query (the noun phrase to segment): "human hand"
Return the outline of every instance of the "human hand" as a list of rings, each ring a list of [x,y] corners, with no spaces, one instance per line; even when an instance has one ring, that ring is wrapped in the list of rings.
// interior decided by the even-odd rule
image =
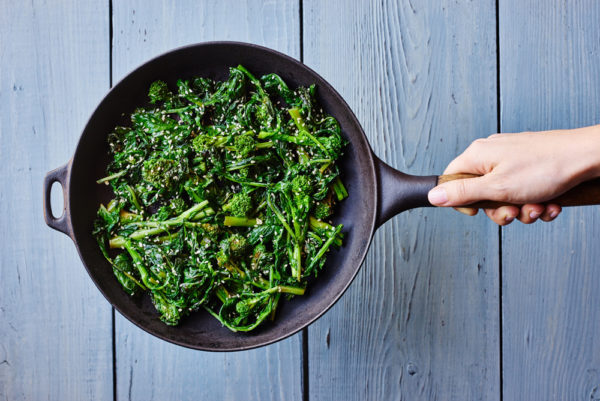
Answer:
[[[474,141],[465,151],[448,165],[443,174],[469,173],[481,175],[481,177],[451,181],[439,185],[429,192],[429,201],[436,206],[451,206],[468,215],[475,215],[479,210],[462,206],[483,200],[506,202],[522,206],[502,206],[495,209],[485,209],[486,215],[499,225],[509,224],[516,218],[527,225],[539,219],[546,221],[553,221],[561,211],[560,205],[545,202],[554,198],[580,183],[589,179],[600,176],[600,125],[594,126],[571,130],[528,132],[513,134],[497,134]]]

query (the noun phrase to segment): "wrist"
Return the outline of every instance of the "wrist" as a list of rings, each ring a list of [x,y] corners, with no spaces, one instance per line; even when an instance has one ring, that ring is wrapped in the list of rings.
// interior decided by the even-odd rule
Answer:
[[[569,146],[564,150],[571,153],[569,156],[573,162],[576,169],[577,182],[582,182],[593,178],[600,177],[600,124],[595,126],[585,127],[577,129],[572,132],[579,138],[568,138]]]

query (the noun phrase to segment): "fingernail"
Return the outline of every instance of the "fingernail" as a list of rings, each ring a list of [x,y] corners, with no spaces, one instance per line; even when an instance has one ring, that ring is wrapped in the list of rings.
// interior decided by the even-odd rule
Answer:
[[[512,222],[515,218],[514,216],[506,216],[505,218],[505,222],[508,223]]]
[[[535,211],[531,211],[529,215],[530,218],[532,219],[536,219],[542,214],[539,212]]]
[[[435,205],[440,205],[445,204],[448,200],[447,194],[445,189],[441,188],[435,188],[428,192],[428,198],[429,202]]]
[[[555,218],[558,214],[558,212],[557,211],[553,211],[550,213],[550,217],[553,218]]]

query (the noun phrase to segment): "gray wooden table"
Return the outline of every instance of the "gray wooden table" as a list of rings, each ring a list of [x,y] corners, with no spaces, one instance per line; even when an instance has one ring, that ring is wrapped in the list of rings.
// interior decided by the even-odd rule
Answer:
[[[41,211],[43,173],[69,160],[88,116],[111,86],[143,61],[177,46],[209,40],[239,40],[269,46],[301,60],[325,77],[346,99],[361,122],[377,154],[394,167],[415,174],[437,174],[474,139],[494,133],[563,128],[600,123],[600,1],[484,0],[342,1],[296,0],[234,1],[0,0],[0,263],[0,399],[5,400],[497,400],[600,400],[600,212],[594,207],[566,210],[555,223],[498,228],[481,215],[470,219],[451,210],[413,210],[395,218],[377,232],[366,261],[350,290],[324,317],[304,331],[280,343],[253,351],[218,354],[188,350],[153,338],[113,311],[88,277],[69,238],[45,227]]]

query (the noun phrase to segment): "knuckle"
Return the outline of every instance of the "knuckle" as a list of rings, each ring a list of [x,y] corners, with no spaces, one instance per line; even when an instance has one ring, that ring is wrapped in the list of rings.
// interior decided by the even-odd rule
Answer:
[[[479,148],[483,146],[487,143],[487,138],[479,138],[475,140],[474,140],[471,145],[474,148]]]
[[[465,202],[468,198],[468,189],[465,180],[458,180],[456,181],[455,190],[455,196],[457,201],[460,202]]]
[[[455,166],[459,165],[461,161],[462,155],[460,155],[457,157],[448,164],[445,171],[444,170],[444,174],[448,174],[448,171],[453,171],[455,170]]]
[[[490,183],[490,188],[494,195],[494,200],[506,202],[510,202],[515,198],[512,192],[511,183],[509,179],[503,176],[498,176],[494,181]]]
[[[475,140],[467,147],[467,148],[464,153],[468,155],[473,155],[480,154],[487,146],[489,142],[488,143],[488,138],[479,138]]]

